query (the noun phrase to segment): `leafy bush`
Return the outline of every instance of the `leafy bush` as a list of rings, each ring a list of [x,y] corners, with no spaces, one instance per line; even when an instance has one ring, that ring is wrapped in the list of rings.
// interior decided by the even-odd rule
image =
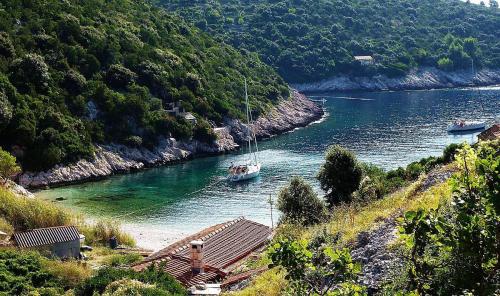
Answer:
[[[5,151],[0,147],[0,179],[4,179],[7,180],[15,175],[21,171],[20,167],[18,166],[16,162],[16,158],[9,153]]]
[[[151,266],[140,272],[136,272],[130,269],[126,269],[104,268],[99,270],[96,275],[88,279],[76,288],[74,292],[75,296],[92,296],[96,293],[101,294],[105,292],[108,287],[108,293],[122,285],[116,283],[110,286],[114,282],[126,279],[138,281],[144,284],[155,285],[156,290],[166,294],[159,294],[162,295],[170,295],[174,296],[181,295],[187,295],[187,292],[182,285],[171,276],[162,270],[161,266],[157,267]],[[125,289],[127,287],[121,287]]]
[[[279,266],[286,270],[285,278],[291,282],[292,295],[366,295],[364,288],[356,284],[357,273],[360,271],[360,265],[353,263],[348,249],[339,250],[323,245],[318,248],[313,248],[309,246],[303,241],[291,241],[287,239],[281,239],[269,248],[269,256],[272,262],[269,266],[271,268]]]
[[[59,279],[44,268],[44,260],[37,252],[20,252],[12,250],[5,250],[0,250],[0,294],[9,295],[62,295],[65,291],[60,285]]]
[[[109,257],[108,257],[104,260],[104,264],[113,267],[118,267],[125,266],[142,261],[143,257],[140,254],[134,253],[130,254],[115,254]]]
[[[301,178],[299,177],[293,177],[288,185],[280,190],[278,197],[278,202],[277,204],[278,208],[283,214],[282,219],[287,222],[291,222],[301,224],[305,226],[317,224],[323,220],[326,216],[326,208],[323,201],[318,198],[317,194],[313,191],[312,187]]]
[[[193,138],[202,142],[207,143],[212,143],[217,140],[217,136],[213,130],[209,123],[204,120],[199,120],[193,131]]]
[[[410,249],[407,290],[415,289],[421,294],[463,294],[466,290],[478,295],[493,295],[498,289],[499,270],[498,263],[498,247],[500,243],[498,233],[500,201],[499,203],[500,181],[498,171],[500,167],[499,142],[494,143],[483,143],[476,152],[466,144],[457,155],[457,161],[461,172],[452,178],[453,194],[453,202],[447,212],[440,209],[433,211],[418,210],[406,213],[400,230],[405,237]]]
[[[321,167],[317,177],[320,182],[321,187],[326,193],[327,200],[330,206],[336,205],[342,202],[349,202],[352,198],[352,193],[358,189],[362,178],[362,169],[355,156],[353,153],[337,145],[333,145],[326,151],[325,162]]]
[[[149,295],[168,296],[173,295],[168,292],[164,290],[157,288],[156,285],[147,284],[136,280],[123,279],[114,282],[108,285],[102,295],[105,296],[118,296],[141,295]]]

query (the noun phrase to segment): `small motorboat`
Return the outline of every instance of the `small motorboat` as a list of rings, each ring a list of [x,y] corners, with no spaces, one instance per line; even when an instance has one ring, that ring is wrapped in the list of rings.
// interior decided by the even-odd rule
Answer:
[[[232,163],[229,169],[229,174],[227,179],[232,182],[237,182],[251,179],[256,177],[260,174],[261,164],[259,163],[257,155],[258,151],[258,146],[256,138],[254,131],[250,128],[250,135],[248,138],[248,150],[250,159],[253,155],[253,161],[249,159],[246,163],[239,165],[235,165]],[[247,83],[245,78],[245,91],[246,111],[248,127],[250,126],[252,119],[248,98]],[[255,148],[254,152],[252,151],[252,142],[254,142]]]
[[[460,132],[469,131],[482,130],[486,128],[486,122],[478,121],[472,121],[458,120],[448,127],[448,132]]]

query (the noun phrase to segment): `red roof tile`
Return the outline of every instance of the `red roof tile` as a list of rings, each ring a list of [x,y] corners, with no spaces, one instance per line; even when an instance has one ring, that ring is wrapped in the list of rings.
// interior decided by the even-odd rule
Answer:
[[[500,124],[496,124],[479,134],[478,138],[483,141],[493,140],[498,139],[500,138]]]
[[[153,254],[140,263],[132,267],[136,270],[142,270],[153,263],[166,262],[165,270],[184,284],[188,286],[201,281],[208,283],[218,281],[224,278],[227,272],[225,269],[250,255],[254,251],[265,245],[271,235],[271,229],[267,226],[242,218],[208,228],[179,242],[175,243],[160,251]],[[190,265],[190,254],[189,243],[193,240],[204,240],[205,273],[193,276]]]

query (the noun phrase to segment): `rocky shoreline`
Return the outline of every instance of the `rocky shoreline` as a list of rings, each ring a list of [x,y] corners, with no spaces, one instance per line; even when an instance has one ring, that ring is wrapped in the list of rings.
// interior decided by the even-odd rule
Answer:
[[[18,177],[18,183],[25,188],[33,189],[77,183],[99,179],[115,174],[132,172],[147,168],[169,164],[200,156],[220,154],[238,149],[239,144],[248,139],[250,128],[239,120],[227,119],[224,127],[214,129],[219,140],[210,145],[195,140],[187,141],[178,141],[172,138],[162,138],[154,149],[149,149],[142,147],[135,148],[119,144],[98,145],[93,159],[83,159],[71,165],[58,165],[48,171],[40,172],[25,172]],[[292,98],[281,102],[271,111],[257,119],[251,127],[259,139],[266,138],[292,130],[297,127],[302,127],[321,118],[324,114],[322,109],[297,91],[293,90]]]
[[[422,68],[414,70],[402,77],[392,78],[382,75],[371,77],[358,77],[338,76],[316,82],[309,83],[295,84],[294,86],[298,91],[305,92],[349,91],[359,90],[370,91],[393,90],[417,90],[477,86],[486,86],[500,84],[500,70],[483,69],[473,73],[469,70],[465,70],[452,72],[447,72],[434,68]]]

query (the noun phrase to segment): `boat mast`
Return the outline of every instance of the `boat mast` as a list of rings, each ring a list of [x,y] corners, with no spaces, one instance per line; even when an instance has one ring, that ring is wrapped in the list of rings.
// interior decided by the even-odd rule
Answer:
[[[254,157],[255,163],[257,166],[258,162],[258,158],[257,155],[259,151],[258,146],[258,142],[257,142],[255,133],[253,129],[252,128],[252,132],[254,143],[255,143],[256,151],[254,153]],[[249,112],[250,114],[250,120],[253,124],[253,119],[251,111]]]
[[[247,123],[247,127],[250,131],[250,135],[252,135],[252,130],[250,124],[250,118],[249,103],[248,99],[247,82],[246,77],[244,78],[245,88],[245,97],[246,107]],[[248,138],[248,147],[250,155],[252,153],[251,146],[251,138]]]

